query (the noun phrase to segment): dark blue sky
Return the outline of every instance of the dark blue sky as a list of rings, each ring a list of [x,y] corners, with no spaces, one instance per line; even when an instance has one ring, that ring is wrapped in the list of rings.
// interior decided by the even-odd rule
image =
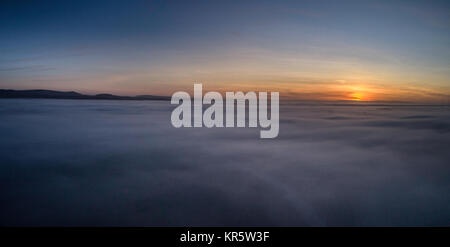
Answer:
[[[188,90],[195,81],[201,81],[211,89],[279,89],[289,95],[323,92],[367,99],[403,98],[421,97],[425,100],[449,93],[450,43],[450,5],[448,1],[2,1],[0,9],[0,88],[46,88],[87,92],[113,92],[123,94],[149,93],[168,94],[177,90]]]

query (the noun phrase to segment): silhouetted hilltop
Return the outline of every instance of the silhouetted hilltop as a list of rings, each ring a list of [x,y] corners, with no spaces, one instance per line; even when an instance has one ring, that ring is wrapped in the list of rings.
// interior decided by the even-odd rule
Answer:
[[[106,94],[88,95],[82,94],[72,91],[68,92],[64,92],[51,90],[44,90],[40,89],[36,90],[18,90],[0,89],[0,98],[37,98],[60,99],[90,99],[113,100],[170,100],[169,96],[140,95],[138,96],[119,96],[110,94]]]

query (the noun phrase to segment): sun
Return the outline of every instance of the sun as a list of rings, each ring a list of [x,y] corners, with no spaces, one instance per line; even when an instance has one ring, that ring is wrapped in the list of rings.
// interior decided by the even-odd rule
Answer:
[[[356,101],[360,101],[364,99],[363,94],[359,92],[354,92],[356,93],[352,93],[350,96],[350,100]]]

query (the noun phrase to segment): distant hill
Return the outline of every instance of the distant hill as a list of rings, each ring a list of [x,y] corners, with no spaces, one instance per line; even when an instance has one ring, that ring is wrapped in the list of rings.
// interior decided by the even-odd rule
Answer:
[[[18,90],[0,89],[0,98],[36,98],[59,99],[90,99],[97,100],[95,99],[104,100],[169,100],[172,99],[168,96],[140,95],[136,96],[120,96],[109,94],[87,95],[72,91],[66,92],[50,90],[44,90],[40,89],[34,90]]]

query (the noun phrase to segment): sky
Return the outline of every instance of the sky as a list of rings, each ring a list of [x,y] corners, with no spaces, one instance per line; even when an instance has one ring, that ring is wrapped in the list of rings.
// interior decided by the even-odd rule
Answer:
[[[315,100],[398,101],[440,103],[448,103],[450,96],[450,2],[445,1],[219,1],[29,1],[6,0],[0,2],[0,88],[15,89],[49,89],[90,93],[111,93],[123,95],[138,95],[142,94],[169,95],[177,91],[193,92],[193,83],[203,83],[204,91],[279,91],[281,98]]]

